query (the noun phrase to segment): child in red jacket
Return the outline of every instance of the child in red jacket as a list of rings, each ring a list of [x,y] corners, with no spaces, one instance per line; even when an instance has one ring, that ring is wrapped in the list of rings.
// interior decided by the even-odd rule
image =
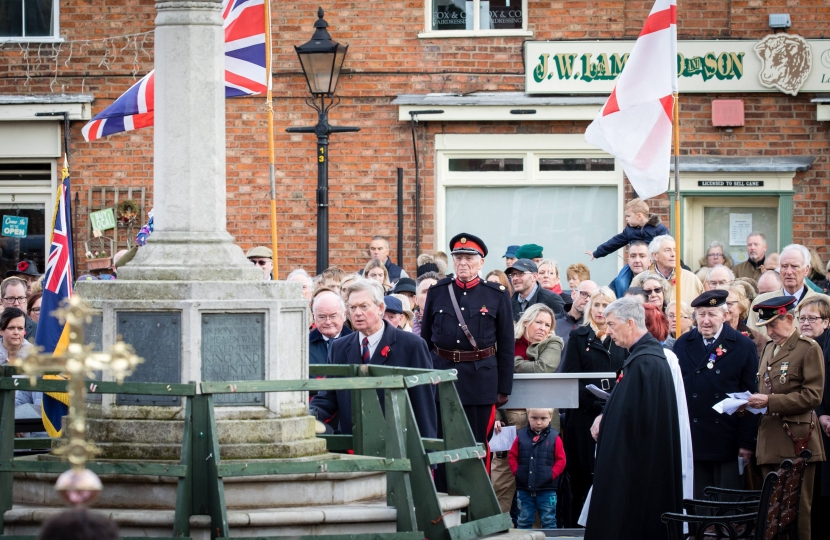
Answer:
[[[553,413],[553,409],[527,409],[528,423],[527,428],[519,431],[508,456],[510,468],[516,478],[517,496],[520,512],[518,523],[518,529],[531,529],[538,511],[542,529],[556,529],[556,511],[558,478],[565,469],[566,461],[563,444],[557,431],[550,428]]]

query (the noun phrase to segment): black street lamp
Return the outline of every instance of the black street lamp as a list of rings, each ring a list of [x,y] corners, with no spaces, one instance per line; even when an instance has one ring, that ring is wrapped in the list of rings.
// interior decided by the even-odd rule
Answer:
[[[318,210],[317,243],[317,261],[316,272],[320,275],[328,266],[328,241],[329,237],[328,216],[328,151],[329,137],[331,133],[360,131],[360,127],[332,126],[328,123],[328,111],[339,103],[339,98],[335,101],[334,94],[348,47],[334,42],[326,29],[329,24],[323,19],[324,11],[318,8],[318,20],[314,24],[315,32],[311,40],[295,49],[299,58],[312,98],[305,102],[318,112],[318,121],[315,126],[286,128],[289,133],[315,133],[317,137],[317,150],[316,159],[318,166],[317,206]]]

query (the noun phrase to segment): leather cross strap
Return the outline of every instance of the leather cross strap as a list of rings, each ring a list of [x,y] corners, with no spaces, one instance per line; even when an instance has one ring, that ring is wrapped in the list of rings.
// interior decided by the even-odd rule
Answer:
[[[807,436],[803,438],[796,438],[789,427],[787,422],[783,422],[783,428],[792,441],[794,446],[796,457],[804,450],[808,447],[811,436],[814,429],[815,417],[814,411],[811,411],[811,418],[809,430]]]
[[[450,298],[457,318],[466,337],[475,350],[479,350],[475,339],[469,331],[465,320],[462,314],[453,289],[450,285],[449,292]]]

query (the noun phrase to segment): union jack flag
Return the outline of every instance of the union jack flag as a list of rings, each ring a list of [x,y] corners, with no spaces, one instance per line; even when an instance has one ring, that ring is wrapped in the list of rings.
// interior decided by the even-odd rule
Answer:
[[[223,0],[222,10],[225,44],[225,98],[265,93],[270,77],[270,67],[266,65],[265,5],[263,0]],[[154,125],[154,71],[151,71],[111,105],[92,119],[82,130],[85,140],[89,142],[116,133],[130,131]]]
[[[65,163],[62,173],[62,183],[58,186],[50,251],[47,260],[44,274],[41,313],[35,338],[35,344],[42,347],[46,353],[61,354],[69,343],[68,325],[63,325],[53,312],[58,309],[63,301],[73,295],[72,281],[73,256],[72,245],[70,195],[70,180],[68,167]],[[61,419],[68,414],[68,395],[63,392],[49,392],[43,394],[42,415],[45,428],[50,437],[59,437],[61,432]]]

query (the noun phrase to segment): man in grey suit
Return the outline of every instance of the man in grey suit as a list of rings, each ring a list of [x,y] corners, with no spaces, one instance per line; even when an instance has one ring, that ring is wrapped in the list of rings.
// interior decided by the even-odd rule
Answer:
[[[790,244],[781,251],[779,261],[780,275],[784,285],[781,289],[759,295],[752,303],[753,307],[774,297],[786,295],[795,297],[798,305],[806,298],[819,294],[806,285],[805,281],[811,272],[810,262],[811,258],[809,250],[801,244]],[[747,326],[765,334],[765,326],[758,326],[758,312],[750,309]]]

